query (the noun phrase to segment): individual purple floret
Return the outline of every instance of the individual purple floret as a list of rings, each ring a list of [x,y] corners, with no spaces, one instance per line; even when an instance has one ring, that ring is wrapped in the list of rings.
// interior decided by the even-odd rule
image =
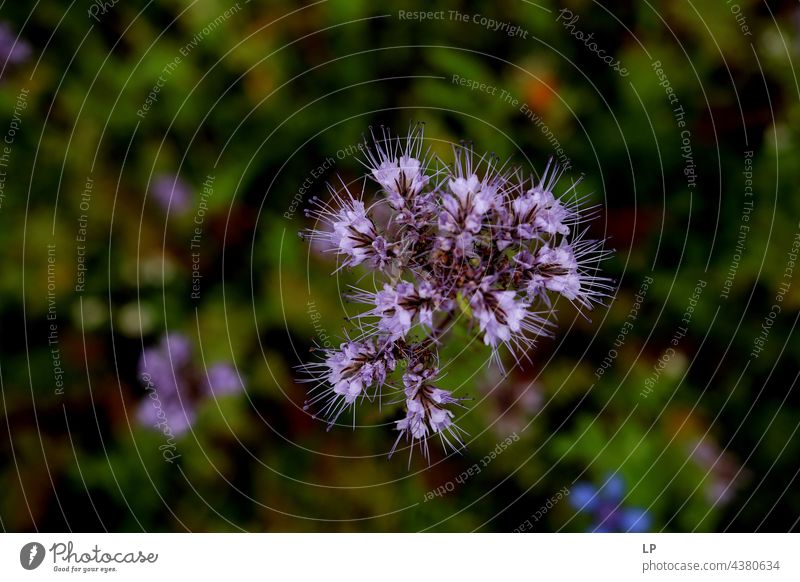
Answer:
[[[406,416],[396,423],[396,429],[400,432],[389,456],[393,453],[402,438],[411,443],[410,453],[417,442],[424,455],[428,459],[427,438],[429,434],[438,434],[445,446],[456,450],[463,446],[460,434],[464,432],[453,424],[453,412],[446,407],[450,405],[457,405],[459,401],[449,391],[440,389],[430,382],[437,375],[437,370],[420,362],[412,370],[403,375],[404,394],[406,401]]]
[[[205,371],[193,361],[191,341],[181,334],[173,333],[164,336],[156,346],[144,350],[139,362],[139,376],[148,393],[138,407],[137,418],[140,424],[162,431],[165,435],[178,437],[188,431],[195,421],[198,406],[206,399],[238,392],[243,389],[236,370],[227,363],[214,364]]]
[[[424,147],[423,125],[415,125],[404,139],[394,138],[386,131],[365,146],[367,174],[376,184],[380,195],[365,200],[364,189],[355,196],[343,182],[338,190],[329,185],[329,201],[314,197],[305,215],[315,221],[314,227],[302,233],[315,247],[336,256],[340,269],[358,267],[371,271],[374,289],[352,289],[349,299],[365,305],[364,311],[351,317],[355,334],[338,349],[318,350],[324,361],[301,365],[313,384],[308,406],[318,406],[331,425],[345,412],[364,400],[383,402],[384,393],[403,394],[406,414],[394,425],[400,434],[394,448],[404,439],[428,454],[427,440],[434,435],[454,450],[462,447],[461,431],[454,425],[454,409],[462,400],[436,386],[440,345],[451,328],[462,323],[490,350],[493,360],[502,368],[502,351],[508,350],[516,360],[527,356],[538,336],[546,335],[553,324],[555,298],[560,296],[584,312],[603,301],[612,290],[609,280],[599,275],[598,263],[607,257],[602,241],[588,240],[579,226],[586,217],[575,194],[575,182],[560,195],[555,194],[562,171],[550,161],[539,179],[523,177],[522,170],[501,166],[492,154],[476,158],[470,146],[455,146],[453,164],[445,164]]]
[[[165,212],[169,211],[178,214],[182,214],[188,211],[191,203],[192,191],[189,185],[179,177],[175,175],[161,174],[153,180],[151,188],[151,193],[157,203]]]
[[[388,132],[384,131],[382,140],[375,139],[373,134],[374,148],[367,148],[367,161],[372,178],[379,184],[386,196],[387,202],[394,210],[401,211],[407,208],[412,209],[414,200],[429,183],[427,155],[422,154],[422,139],[411,131],[403,145],[399,139],[393,140]]]
[[[593,522],[587,531],[600,533],[617,532],[630,532],[639,533],[648,531],[651,524],[651,518],[646,509],[626,507],[622,505],[625,494],[625,487],[623,479],[615,474],[609,474],[603,484],[598,488],[588,483],[579,483],[572,488],[569,499],[574,508],[581,512],[591,514]]]
[[[30,58],[32,51],[29,44],[14,33],[10,25],[5,22],[0,22],[0,70],[10,65],[18,65],[24,63]]]

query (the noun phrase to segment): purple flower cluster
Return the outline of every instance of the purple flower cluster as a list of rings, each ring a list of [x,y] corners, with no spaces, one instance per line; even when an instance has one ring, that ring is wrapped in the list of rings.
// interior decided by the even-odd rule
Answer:
[[[203,371],[194,365],[190,340],[183,335],[172,333],[164,336],[158,345],[144,350],[139,362],[139,377],[149,393],[138,407],[137,418],[140,424],[160,430],[169,436],[177,437],[185,433],[194,423],[199,405],[206,399],[239,392],[242,388],[237,371],[228,363],[218,363]]]
[[[365,164],[382,195],[370,201],[352,194],[344,183],[339,191],[329,185],[330,201],[313,198],[307,216],[315,220],[314,228],[302,233],[315,247],[335,254],[341,268],[366,267],[372,271],[379,285],[373,290],[353,289],[352,299],[368,307],[353,318],[358,330],[339,349],[323,350],[323,361],[301,366],[314,384],[308,406],[318,406],[332,425],[342,413],[361,401],[380,399],[394,371],[401,377],[406,414],[394,425],[413,450],[416,443],[427,457],[427,438],[437,434],[446,446],[461,448],[461,431],[453,423],[453,409],[461,400],[435,385],[438,369],[438,349],[446,332],[463,320],[492,351],[493,360],[502,366],[500,350],[505,345],[515,357],[525,356],[537,336],[546,335],[553,314],[552,301],[559,294],[584,311],[605,298],[610,290],[609,281],[598,275],[598,264],[606,255],[601,241],[586,240],[578,228],[583,215],[572,184],[560,198],[554,191],[562,171],[550,162],[539,179],[526,179],[520,170],[502,166],[493,155],[477,158],[468,145],[454,147],[454,162],[448,166],[424,148],[422,125],[417,125],[402,139],[386,133],[367,147]]]

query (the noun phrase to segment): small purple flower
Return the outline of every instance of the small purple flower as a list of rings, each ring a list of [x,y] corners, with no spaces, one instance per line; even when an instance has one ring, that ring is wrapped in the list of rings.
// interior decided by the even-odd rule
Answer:
[[[309,392],[313,395],[306,403],[305,409],[322,402],[322,412],[329,420],[329,428],[344,411],[352,407],[359,398],[370,398],[365,390],[373,385],[379,388],[385,383],[387,374],[395,369],[396,361],[393,345],[379,346],[372,340],[362,341],[349,341],[342,343],[338,349],[324,349],[320,350],[324,355],[324,361],[305,364],[302,369],[310,376],[309,380],[315,384]]]
[[[179,177],[175,175],[162,174],[156,177],[152,184],[151,193],[158,204],[165,211],[171,211],[178,214],[182,214],[188,211],[191,203],[192,193],[191,189],[188,184]]]
[[[515,341],[519,343],[527,341],[529,335],[535,336],[547,334],[545,330],[547,323],[539,314],[529,311],[529,305],[526,301],[519,299],[516,292],[508,290],[502,291],[491,288],[482,288],[475,292],[470,303],[473,313],[478,320],[480,331],[484,333],[484,343],[496,349],[501,343],[510,344]]]
[[[341,259],[341,268],[352,267],[365,263],[375,268],[382,269],[387,265],[392,254],[392,250],[386,239],[378,234],[373,220],[369,217],[363,201],[352,198],[348,192],[342,197],[336,191],[329,187],[332,196],[336,201],[336,205],[331,205],[315,197],[310,200],[316,207],[312,210],[307,210],[306,215],[329,225],[330,228],[322,230],[311,230],[306,234],[311,241],[323,248],[336,253]]]
[[[433,285],[427,282],[421,283],[417,289],[412,283],[401,281],[394,286],[385,283],[383,289],[375,293],[357,290],[349,296],[354,300],[366,304],[375,304],[374,308],[359,315],[358,319],[378,317],[377,329],[392,341],[405,338],[415,324],[415,320],[430,330],[433,326],[433,314],[437,311],[445,312],[452,310],[453,302],[442,297]]]
[[[236,370],[228,364],[220,363],[210,366],[206,374],[193,363],[191,341],[181,334],[172,333],[164,336],[156,346],[143,350],[138,369],[139,376],[148,393],[138,407],[137,418],[140,424],[161,431],[167,436],[180,437],[195,423],[198,406],[206,399],[238,392],[243,389]]]
[[[530,266],[527,291],[530,297],[539,296],[549,307],[550,299],[547,290],[558,293],[568,300],[587,309],[591,309],[594,304],[602,302],[613,288],[608,284],[608,279],[596,275],[596,264],[607,256],[607,251],[603,251],[598,241],[575,240],[571,245],[563,239],[558,246],[543,245],[538,251]],[[529,263],[522,263],[523,268]]]
[[[460,402],[449,391],[438,388],[431,382],[438,371],[419,362],[412,370],[403,376],[404,392],[406,399],[406,416],[395,423],[396,430],[400,432],[389,456],[393,454],[403,437],[409,444],[409,455],[413,451],[415,444],[419,447],[424,457],[429,458],[427,439],[429,435],[438,435],[444,447],[457,451],[464,447],[462,437],[465,432],[453,424],[454,413],[446,407]]]
[[[570,300],[575,300],[580,292],[580,278],[577,272],[578,264],[571,247],[562,243],[559,247],[552,248],[548,245],[542,246],[537,253],[534,265],[533,274],[529,282],[529,293],[534,294],[541,288],[560,293]]]
[[[334,223],[334,241],[340,254],[345,255],[348,259],[350,266],[356,266],[363,261],[378,247],[385,249],[385,245],[377,245],[379,238],[371,221],[368,217],[362,201],[351,201],[349,206],[342,209],[339,214],[339,220]]]
[[[422,155],[421,148],[422,140],[417,138],[416,131],[423,131],[418,128],[412,128],[404,144],[398,139],[392,139],[388,132],[384,131],[383,140],[373,139],[375,146],[374,150],[369,150],[367,154],[371,176],[379,184],[386,195],[389,205],[394,209],[399,211],[407,207],[412,199],[417,196],[428,183],[426,155]]]
[[[441,232],[438,239],[439,247],[445,251],[453,251],[460,257],[474,254],[473,245],[480,240],[479,234],[484,227],[491,226],[487,221],[491,218],[490,212],[498,209],[501,201],[500,191],[504,183],[504,176],[498,175],[493,164],[493,157],[486,161],[487,167],[483,178],[479,178],[473,169],[471,153],[466,153],[462,150],[457,150],[453,176],[446,182],[450,193],[443,193],[438,225]]]
[[[598,488],[588,483],[579,483],[572,488],[569,499],[571,504],[580,512],[590,514],[593,520],[593,524],[588,531],[599,533],[622,532],[640,533],[650,530],[651,516],[645,509],[626,507],[622,505],[625,495],[625,487],[623,479],[615,474],[609,474],[603,484]]]
[[[400,432],[395,449],[404,436],[412,451],[418,445],[427,457],[427,439],[438,434],[446,448],[459,449],[461,442],[452,407],[459,399],[431,383],[430,375],[438,368],[438,350],[448,332],[461,321],[492,350],[492,358],[502,368],[501,348],[507,349],[517,359],[529,351],[537,337],[547,334],[553,315],[552,295],[561,295],[582,309],[603,301],[611,290],[608,280],[598,275],[598,263],[607,257],[602,241],[583,240],[584,233],[573,234],[583,215],[575,197],[565,198],[577,186],[574,182],[560,198],[554,194],[561,171],[551,161],[538,181],[524,181],[521,171],[499,165],[494,154],[476,158],[470,146],[455,147],[453,164],[436,163],[438,170],[430,174],[431,157],[424,151],[422,126],[414,126],[404,141],[385,133],[373,146],[367,145],[367,174],[376,182],[380,195],[373,202],[364,203],[364,188],[356,199],[343,182],[340,192],[330,188],[330,202],[314,198],[307,216],[316,220],[307,237],[336,253],[342,268],[367,267],[376,283],[374,290],[354,289],[349,298],[368,307],[349,319],[358,325],[358,336],[337,350],[320,350],[325,361],[300,366],[314,381],[312,404],[322,404],[322,412],[332,424],[344,410],[355,409],[355,404],[380,398],[384,390],[399,390],[394,362],[405,362],[406,373],[402,377],[406,413],[395,425]]]
[[[5,22],[0,22],[0,70],[10,65],[18,65],[24,63],[30,58],[32,51],[29,44],[14,33],[10,25]]]
[[[375,313],[380,317],[379,327],[393,339],[403,338],[411,328],[413,319],[419,311],[419,298],[412,283],[401,282],[394,288],[388,284],[384,285],[384,289],[375,295]]]
[[[569,234],[570,230],[567,224],[571,217],[568,209],[561,204],[550,190],[545,188],[540,185],[527,192],[525,199],[530,201],[532,213],[529,211],[528,217],[533,216],[533,221],[532,226],[537,230],[550,235],[560,234],[565,235]]]

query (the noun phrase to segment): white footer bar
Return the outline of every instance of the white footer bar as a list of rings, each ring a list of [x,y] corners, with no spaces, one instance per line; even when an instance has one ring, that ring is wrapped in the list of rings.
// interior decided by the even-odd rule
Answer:
[[[579,576],[592,576],[591,580],[738,580],[750,582],[760,580],[800,580],[800,536],[791,534],[392,534],[0,534],[0,580],[88,580],[131,581],[171,579],[188,582],[193,575],[199,580],[315,580],[352,582],[407,579],[471,581],[530,580],[577,580]]]

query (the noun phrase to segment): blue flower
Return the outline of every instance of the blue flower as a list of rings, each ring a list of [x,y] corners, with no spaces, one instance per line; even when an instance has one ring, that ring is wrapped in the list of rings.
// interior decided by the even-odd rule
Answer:
[[[589,527],[588,531],[605,533],[610,532],[630,532],[641,533],[649,530],[651,523],[651,516],[645,509],[639,508],[624,507],[622,503],[625,493],[625,484],[621,477],[615,474],[609,474],[604,482],[599,488],[589,483],[579,483],[571,489],[569,500],[571,504],[580,512],[589,513],[593,518],[593,525]]]

